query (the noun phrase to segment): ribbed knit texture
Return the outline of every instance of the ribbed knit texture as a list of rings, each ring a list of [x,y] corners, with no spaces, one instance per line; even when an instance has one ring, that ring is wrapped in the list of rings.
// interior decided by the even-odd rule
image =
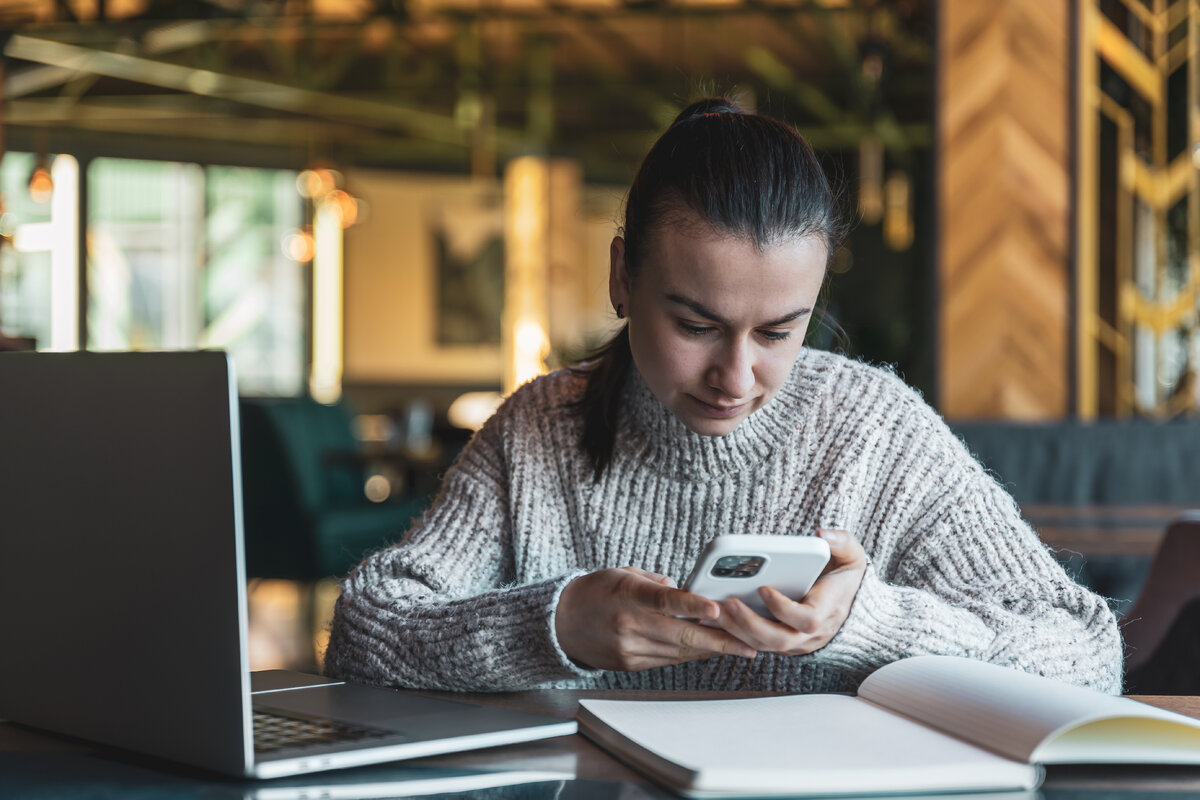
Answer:
[[[634,369],[626,387],[612,464],[598,483],[580,447],[581,419],[575,407],[585,379],[564,370],[521,387],[476,435],[446,477],[438,500],[401,543],[368,557],[345,582],[337,605],[325,664],[329,674],[370,684],[458,690],[509,690],[539,686],[678,689],[751,689],[807,692],[852,690],[873,668],[917,654],[949,654],[981,659],[1113,693],[1120,691],[1121,645],[1115,621],[1104,600],[1072,582],[1024,521],[1015,503],[917,394],[887,371],[807,348],[775,398],[724,438],[692,433],[653,396]],[[554,635],[556,602],[567,583],[584,572],[631,565],[665,574],[682,583],[703,546],[720,533],[810,535],[820,528],[847,529],[859,539],[871,560],[849,616],[838,635],[821,650],[800,658],[763,653],[753,660],[722,657],[636,672],[582,670],[563,653]]]

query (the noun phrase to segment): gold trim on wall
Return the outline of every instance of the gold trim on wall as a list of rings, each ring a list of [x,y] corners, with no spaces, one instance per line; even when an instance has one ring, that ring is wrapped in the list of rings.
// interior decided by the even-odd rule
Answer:
[[[1168,417],[1200,407],[1200,325],[1200,156],[1200,70],[1197,65],[1200,4],[1197,0],[1116,0],[1107,17],[1097,0],[1082,0],[1078,6],[1077,117],[1078,121],[1076,318],[1076,414],[1086,420],[1103,415]],[[1186,274],[1177,280],[1169,271],[1169,215],[1186,196],[1188,205],[1184,262]],[[1116,131],[1114,164],[1115,186],[1101,186],[1101,120],[1111,121]],[[1186,113],[1187,141],[1180,153],[1168,153],[1168,129],[1171,113]],[[1184,92],[1187,109],[1173,109],[1168,79],[1181,68],[1187,70]],[[1102,85],[1104,67],[1126,84],[1130,94],[1123,102],[1107,93]],[[1102,235],[1113,235],[1112,274],[1102,275]],[[1103,287],[1108,287],[1115,301],[1115,319],[1106,321],[1099,303]],[[1101,192],[1112,191],[1112,218],[1101,221]],[[1178,331],[1184,340],[1168,345],[1166,337]],[[1103,352],[1113,371],[1107,374],[1100,363]],[[1187,25],[1183,39],[1174,33],[1182,23]]]

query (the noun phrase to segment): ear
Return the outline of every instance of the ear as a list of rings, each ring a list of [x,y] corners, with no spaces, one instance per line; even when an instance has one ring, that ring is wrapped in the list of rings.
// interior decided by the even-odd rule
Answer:
[[[614,310],[619,305],[623,306],[627,315],[630,307],[631,282],[625,259],[625,241],[621,236],[615,236],[610,245],[610,268],[609,285],[610,301]]]

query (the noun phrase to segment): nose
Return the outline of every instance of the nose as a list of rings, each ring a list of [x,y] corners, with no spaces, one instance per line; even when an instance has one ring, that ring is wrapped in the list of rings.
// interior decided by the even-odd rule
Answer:
[[[710,366],[707,377],[708,383],[710,387],[733,399],[742,399],[747,397],[755,386],[754,359],[751,344],[744,340],[730,342],[721,349],[717,357]]]

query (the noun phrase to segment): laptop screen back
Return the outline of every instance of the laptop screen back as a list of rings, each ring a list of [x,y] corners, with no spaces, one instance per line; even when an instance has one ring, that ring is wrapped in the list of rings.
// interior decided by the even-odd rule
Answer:
[[[6,611],[0,662],[0,717],[200,766],[240,773],[250,763],[248,666],[244,647],[246,622],[236,395],[232,364],[224,352],[191,353],[0,353],[0,607]]]

